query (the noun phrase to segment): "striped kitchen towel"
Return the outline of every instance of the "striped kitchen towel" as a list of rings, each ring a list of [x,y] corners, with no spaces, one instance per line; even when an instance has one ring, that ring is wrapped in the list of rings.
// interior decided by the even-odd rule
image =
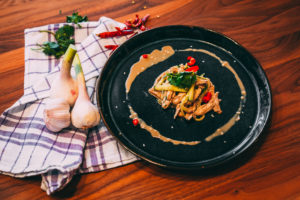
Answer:
[[[69,183],[75,173],[81,173],[96,172],[130,163],[139,159],[124,149],[112,136],[108,131],[102,122],[97,126],[86,131],[71,127],[64,129],[59,133],[53,133],[46,128],[43,119],[44,100],[49,96],[50,84],[53,79],[60,70],[60,61],[51,56],[47,56],[40,52],[33,50],[37,44],[41,44],[46,41],[55,41],[53,35],[43,32],[42,34],[39,30],[55,31],[65,24],[53,24],[25,30],[25,61],[24,94],[15,104],[6,110],[0,117],[0,172],[4,174],[16,177],[24,177],[42,174],[42,182],[41,187],[49,194],[61,189]],[[83,68],[86,80],[87,90],[94,104],[96,103],[95,86],[96,80],[111,52],[103,47],[106,45],[113,44],[121,44],[129,38],[126,36],[111,38],[101,39],[96,36],[96,33],[115,30],[115,27],[123,27],[124,25],[106,17],[102,17],[96,22],[87,22],[81,23],[81,28],[74,24],[69,24],[75,27],[75,43]]]

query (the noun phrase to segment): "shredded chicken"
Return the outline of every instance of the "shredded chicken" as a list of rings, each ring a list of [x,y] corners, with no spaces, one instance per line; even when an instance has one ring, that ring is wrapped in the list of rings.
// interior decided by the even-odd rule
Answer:
[[[205,114],[213,110],[213,111],[221,115],[222,111],[220,105],[220,101],[221,101],[218,97],[219,92],[215,92],[215,88],[213,84],[210,79],[202,76],[197,76],[196,80],[193,85],[192,98],[188,95],[188,91],[192,88],[188,88],[183,91],[168,86],[172,86],[167,79],[167,73],[179,73],[185,71],[185,65],[181,64],[179,67],[177,66],[172,67],[167,70],[159,75],[156,79],[153,86],[147,91],[155,97],[164,109],[172,107],[176,108],[174,116],[174,120],[177,116],[179,117],[183,117],[187,120],[191,120],[193,118],[198,121],[200,121],[204,118]],[[203,98],[208,92],[212,95],[208,102],[204,102]],[[156,89],[155,90],[156,86],[167,86],[162,88]],[[171,89],[165,89],[163,88],[173,88]]]

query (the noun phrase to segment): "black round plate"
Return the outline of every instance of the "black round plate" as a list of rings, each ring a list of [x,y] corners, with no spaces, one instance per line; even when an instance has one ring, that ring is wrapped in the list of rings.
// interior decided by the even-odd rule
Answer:
[[[271,93],[268,81],[264,72],[259,64],[249,52],[235,41],[219,33],[199,27],[178,25],[161,27],[146,31],[128,40],[115,51],[108,60],[97,82],[97,91],[98,105],[104,122],[112,134],[130,151],[146,160],[161,166],[189,169],[212,167],[232,159],[244,151],[257,140],[269,119],[271,108]],[[163,110],[154,97],[148,94],[148,90],[153,84],[155,79],[159,74],[172,66],[186,62],[189,55],[197,60],[197,64],[200,68],[198,74],[204,73],[214,83],[216,90],[220,92],[219,96],[222,100],[220,104],[223,111],[221,115],[211,112],[207,115],[202,122],[190,121],[179,118],[173,119],[174,108]],[[199,52],[190,52],[176,51],[174,55],[162,62],[157,64],[143,72],[134,80],[127,99],[125,89],[125,82],[132,65],[137,62],[142,54],[150,53],[155,49],[159,49],[167,45],[171,45],[175,51],[190,48],[205,49],[214,53],[222,59],[228,61],[235,70],[245,85],[247,96],[239,121],[225,134],[216,138],[209,142],[205,142],[205,138],[229,120],[235,113],[239,106],[241,93],[233,74],[219,63],[215,58]],[[192,146],[182,145],[174,145],[152,137],[148,132],[138,126],[134,126],[129,116],[130,112],[128,106],[130,104],[143,120],[157,130],[164,136],[178,140],[190,141],[201,140],[200,144]]]

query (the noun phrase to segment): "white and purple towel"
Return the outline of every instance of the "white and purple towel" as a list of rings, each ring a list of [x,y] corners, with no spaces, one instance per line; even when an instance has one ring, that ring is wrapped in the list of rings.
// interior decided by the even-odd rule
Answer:
[[[44,100],[49,96],[50,84],[54,76],[60,71],[60,60],[47,56],[40,52],[32,50],[36,47],[36,43],[41,44],[46,41],[55,41],[54,37],[48,33],[41,33],[40,30],[44,30],[55,31],[65,24],[53,24],[45,26],[27,29],[25,31],[25,64],[24,95],[11,107],[6,110],[0,117],[0,173],[17,177],[24,177],[42,174],[42,183],[41,187],[49,194],[61,189],[69,183],[75,173],[81,173],[96,172],[130,163],[139,159],[124,149],[112,136],[107,130],[102,122],[96,127],[92,128],[87,131],[80,130],[72,127],[65,129],[59,133],[53,133],[46,128],[43,119]],[[96,80],[111,52],[103,47],[106,45],[115,44],[121,44],[129,38],[125,36],[113,38],[100,39],[95,34],[106,31],[114,31],[116,26],[123,27],[123,24],[102,16],[98,22],[87,22],[81,23],[82,29],[73,24],[75,28],[75,41],[79,56],[81,60],[85,76],[88,92],[95,105],[95,86]]]

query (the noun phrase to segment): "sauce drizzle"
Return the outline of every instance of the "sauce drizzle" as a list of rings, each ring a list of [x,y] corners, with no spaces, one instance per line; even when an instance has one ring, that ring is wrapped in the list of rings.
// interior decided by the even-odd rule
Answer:
[[[131,67],[128,77],[125,84],[126,92],[127,93],[129,93],[131,86],[133,82],[137,76],[148,68],[156,64],[165,60],[174,54],[175,52],[171,46],[164,46],[161,51],[156,49],[154,50],[145,58],[142,55],[140,59],[140,60]],[[146,55],[148,54],[143,54]]]
[[[138,117],[138,114],[134,111],[130,105],[129,104],[129,108],[131,115],[129,117],[132,119],[138,119],[141,128],[146,130],[150,133],[152,137],[157,138],[165,142],[170,142],[174,144],[175,145],[180,145],[178,144],[187,145],[196,145],[200,143],[202,141],[185,141],[175,140],[164,136],[160,134],[160,132],[152,127],[146,124],[142,119]]]
[[[228,62],[223,60],[215,54],[209,51],[202,49],[197,49],[190,48],[182,50],[176,50],[179,51],[188,51],[201,52],[213,57],[219,61],[222,67],[226,67],[234,76],[237,82],[241,92],[240,104],[238,109],[228,122],[227,121],[224,125],[220,127],[212,134],[205,138],[205,141],[208,142],[215,138],[224,134],[239,120],[243,105],[246,101],[246,91],[243,83],[236,72]],[[148,68],[156,64],[165,60],[174,54],[175,52],[171,46],[164,46],[161,51],[156,49],[149,54],[147,58],[140,57],[140,60],[131,67],[130,72],[125,84],[126,94],[128,94],[130,90],[132,84],[135,79],[140,73],[144,71]],[[159,131],[148,125],[140,118],[139,118],[137,113],[133,109],[129,104],[128,106],[131,114],[129,117],[132,119],[136,118],[139,120],[141,128],[146,130],[150,133],[152,137],[157,138],[165,142],[170,142],[176,145],[182,144],[183,145],[196,145],[202,142],[200,141],[185,141],[175,140],[161,135]]]

